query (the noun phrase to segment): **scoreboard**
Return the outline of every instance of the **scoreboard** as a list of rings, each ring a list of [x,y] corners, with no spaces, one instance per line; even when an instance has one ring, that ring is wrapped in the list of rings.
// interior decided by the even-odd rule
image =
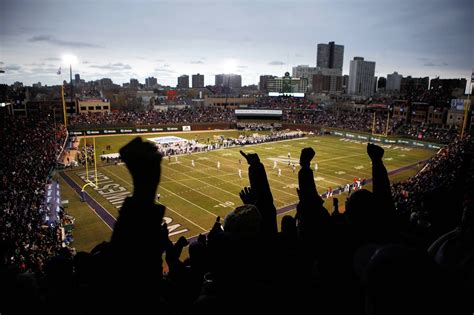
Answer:
[[[249,119],[270,120],[281,120],[283,114],[282,110],[258,109],[236,109],[235,111],[235,115],[239,121],[239,119]]]

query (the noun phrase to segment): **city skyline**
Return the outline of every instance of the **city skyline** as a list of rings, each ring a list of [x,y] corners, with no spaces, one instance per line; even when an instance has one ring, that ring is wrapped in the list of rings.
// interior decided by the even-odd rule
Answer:
[[[68,66],[60,61],[63,54],[73,54],[78,57],[78,63],[73,66],[73,74],[78,73],[87,81],[108,77],[120,85],[134,77],[144,84],[146,77],[156,77],[159,84],[173,86],[180,75],[204,74],[205,85],[213,85],[215,74],[234,73],[242,75],[242,85],[258,84],[260,74],[280,76],[298,65],[315,66],[318,44],[332,41],[344,46],[343,74],[348,74],[350,61],[357,55],[376,62],[375,76],[384,77],[396,71],[405,77],[410,75],[416,77],[469,78],[474,64],[470,22],[473,4],[465,0],[448,1],[444,0],[426,2],[416,1],[402,1],[396,4],[386,1],[323,1],[309,2],[257,1],[187,2],[139,1],[127,3],[120,1],[55,1],[5,0],[0,5],[0,68],[6,71],[0,75],[0,83],[23,82],[28,85],[40,81],[44,84],[56,85],[69,78]],[[61,65],[63,70],[60,76],[55,73]],[[74,12],[72,19],[68,19],[68,12]]]

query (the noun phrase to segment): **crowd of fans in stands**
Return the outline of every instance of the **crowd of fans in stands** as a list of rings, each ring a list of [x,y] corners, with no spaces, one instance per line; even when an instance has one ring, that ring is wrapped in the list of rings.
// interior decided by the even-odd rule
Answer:
[[[447,143],[453,140],[458,132],[457,128],[442,128],[436,126],[413,124],[406,125],[400,120],[395,120],[391,117],[389,121],[389,127],[387,131],[387,114],[380,111],[375,112],[375,124],[373,112],[357,112],[332,108],[322,109],[313,102],[304,98],[293,98],[259,98],[252,108],[283,109],[282,122],[340,129],[356,130],[368,133],[398,135],[423,140]],[[163,124],[206,123],[217,122],[236,123],[236,118],[233,109],[216,106],[201,107],[201,106],[178,109],[173,107],[165,111],[158,111],[152,110],[135,112],[119,111],[107,113],[91,113],[72,116],[69,123],[73,126],[82,127],[127,126],[141,126]],[[271,123],[238,122],[237,127],[242,129],[261,130],[268,130],[273,128]]]
[[[426,163],[423,169],[414,176],[405,181],[400,182],[392,185],[392,192],[397,210],[403,215],[409,218],[416,225],[429,227],[431,219],[440,219],[446,223],[450,214],[451,208],[449,204],[445,204],[452,198],[463,198],[456,195],[463,189],[459,187],[459,179],[464,177],[467,174],[461,174],[463,167],[463,158],[465,158],[465,150],[471,140],[471,136],[467,136],[464,140],[457,139],[442,149]],[[441,213],[436,213],[432,208],[436,208]],[[445,197],[451,194],[451,198]],[[438,226],[442,222],[436,222]]]
[[[153,110],[143,111],[120,111],[100,113],[91,113],[72,116],[69,122],[72,126],[90,127],[119,125],[127,126],[134,125],[138,126],[143,125],[170,124],[224,122],[234,122],[235,118],[233,110],[216,107],[187,107],[182,109],[174,108],[170,108],[164,111],[157,111]]]
[[[49,258],[57,254],[61,247],[61,234],[59,226],[52,226],[45,225],[47,212],[45,191],[49,176],[55,163],[66,136],[65,128],[60,125],[55,125],[50,121],[36,121],[32,119],[17,117],[19,118],[2,117],[2,149],[0,155],[0,170],[2,178],[0,200],[1,208],[0,217],[1,259],[5,260],[19,272],[42,270]],[[60,220],[64,213],[60,212]]]
[[[161,157],[152,145],[136,139],[121,149],[120,154],[133,178],[134,194],[125,201],[116,222],[111,240],[97,245],[90,253],[81,252],[74,255],[61,245],[60,228],[44,226],[45,186],[66,134],[65,129],[45,121],[4,117],[2,129],[0,216],[0,287],[2,294],[1,313],[32,313],[40,309],[52,314],[68,312],[73,314],[116,313],[131,309],[134,313],[199,314],[241,314],[250,311],[258,314],[311,312],[325,314],[470,314],[474,309],[474,210],[473,204],[474,174],[472,138],[455,139],[430,159],[419,173],[405,181],[391,186],[383,162],[384,150],[369,143],[367,152],[372,164],[373,193],[361,188],[348,196],[344,213],[339,212],[336,198],[333,212],[327,211],[317,190],[311,165],[319,158],[309,147],[301,151],[298,179],[298,204],[295,216],[284,216],[278,233],[276,210],[265,170],[257,154],[241,154],[248,161],[250,186],[239,192],[244,205],[230,212],[221,223],[218,217],[209,234],[200,236],[190,244],[183,236],[174,244],[170,241],[166,224],[162,224],[165,206],[154,204],[156,188],[159,184]],[[341,112],[325,112],[326,118],[293,115],[295,120],[321,124],[323,119],[330,127],[364,130],[372,116],[358,119]],[[294,137],[302,134],[273,133],[265,136],[243,136],[231,144],[249,144]],[[182,115],[178,109],[170,117],[192,119],[193,114]],[[183,248],[189,245],[189,259],[180,260]],[[135,114],[122,114],[120,122],[126,123]],[[71,296],[81,300],[71,308]],[[161,256],[165,258],[168,269],[165,273]],[[94,124],[105,119],[99,115]],[[379,129],[384,129],[382,116]]]
[[[444,143],[450,143],[459,135],[459,131],[457,127],[449,128],[442,128],[438,126],[434,126],[422,124],[403,125],[397,132],[398,134],[421,140],[432,141]]]

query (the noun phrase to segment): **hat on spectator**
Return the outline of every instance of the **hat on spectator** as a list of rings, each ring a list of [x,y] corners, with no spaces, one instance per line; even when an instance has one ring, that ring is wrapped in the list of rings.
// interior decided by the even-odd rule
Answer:
[[[247,239],[257,237],[260,232],[261,228],[261,224],[262,218],[260,213],[258,209],[253,205],[248,204],[246,205],[240,206],[231,212],[225,217],[224,224],[224,230],[231,235],[238,238]]]

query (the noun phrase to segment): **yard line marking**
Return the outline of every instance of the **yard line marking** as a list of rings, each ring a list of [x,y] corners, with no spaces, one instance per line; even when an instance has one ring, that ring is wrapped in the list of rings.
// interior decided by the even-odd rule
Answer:
[[[218,216],[211,212],[192,202],[182,197],[170,190],[162,186],[160,186],[160,188],[165,190],[183,200],[204,211],[208,213],[214,217],[216,217]],[[126,180],[116,174],[110,172],[108,173],[118,178],[124,182],[128,184],[129,184]],[[118,165],[121,167],[125,168],[125,166],[123,165]]]
[[[189,190],[194,191],[198,193],[216,201],[220,203],[222,203],[226,201],[222,201],[215,198],[199,191],[187,185],[182,183],[177,183],[180,185],[184,186],[189,189]],[[206,186],[218,188],[220,188],[215,186],[206,183]],[[164,175],[161,175],[164,177],[170,179],[170,178]],[[187,174],[182,174],[185,175]]]
[[[277,188],[273,186],[271,186],[271,190],[276,190],[291,196],[295,198],[296,194],[291,194],[283,190]],[[266,171],[267,177],[269,179],[269,183],[271,179],[272,180],[280,183],[286,185],[287,183],[275,180],[268,176],[270,173]],[[231,161],[232,164],[236,164],[233,161],[225,158],[222,158],[222,160]],[[273,199],[276,201],[278,201],[283,203],[284,205],[284,202],[275,198]],[[233,185],[238,186],[238,185],[232,182],[228,182],[228,183]],[[292,178],[290,177],[285,175],[281,175],[285,177]]]
[[[182,173],[179,174],[184,175],[192,179],[197,180],[208,185],[212,187],[214,187],[235,197],[235,194],[206,182],[199,179],[200,178],[195,178],[189,175]],[[218,179],[225,183],[233,185],[239,187],[239,189],[242,189],[243,187],[231,181],[226,181],[222,179]],[[190,168],[195,171],[200,173],[205,174],[205,173],[198,169],[183,164],[180,166],[183,166],[187,168]],[[274,201],[280,202],[280,203],[284,204],[285,202],[274,197]],[[233,161],[225,158],[221,158],[222,160],[231,161]],[[180,173],[178,171],[171,168],[170,168],[172,171]],[[280,191],[292,196],[294,196],[293,195],[283,191]],[[201,162],[198,163],[206,165],[205,164]],[[235,161],[231,163],[235,164]],[[223,165],[222,167],[228,167]],[[231,174],[235,174],[233,173],[228,173]],[[213,176],[216,177],[217,179],[217,176]],[[235,176],[237,176],[236,173]]]

